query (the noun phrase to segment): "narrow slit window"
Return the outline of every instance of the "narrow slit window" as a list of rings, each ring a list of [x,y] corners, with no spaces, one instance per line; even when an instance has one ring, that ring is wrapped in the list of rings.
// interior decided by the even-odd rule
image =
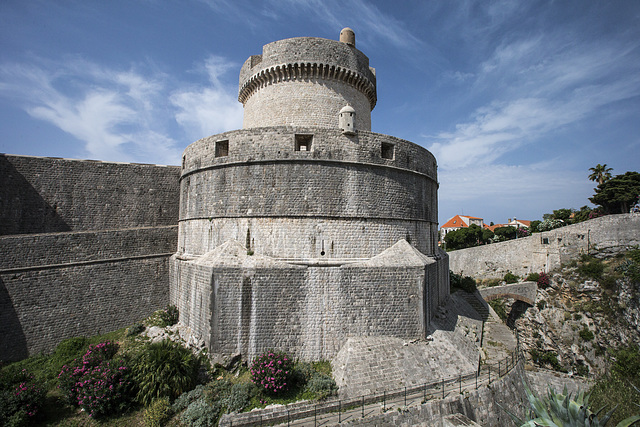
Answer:
[[[393,160],[394,158],[394,148],[395,148],[394,144],[388,143],[384,143],[383,141],[381,148],[381,157],[385,159],[388,159]]]
[[[295,151],[311,151],[312,142],[313,138],[313,135],[308,135],[296,134],[295,137]]]
[[[223,141],[217,141],[215,144],[215,157],[224,157],[229,155],[229,143],[228,139]]]

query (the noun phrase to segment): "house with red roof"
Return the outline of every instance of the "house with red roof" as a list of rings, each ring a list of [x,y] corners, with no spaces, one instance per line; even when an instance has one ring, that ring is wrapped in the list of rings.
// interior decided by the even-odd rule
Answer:
[[[486,228],[487,227],[484,223],[482,218],[460,215],[456,215],[450,219],[444,224],[441,227],[440,238],[443,239],[446,234],[452,231],[457,230],[463,228],[467,228],[471,225],[474,224],[482,228]]]

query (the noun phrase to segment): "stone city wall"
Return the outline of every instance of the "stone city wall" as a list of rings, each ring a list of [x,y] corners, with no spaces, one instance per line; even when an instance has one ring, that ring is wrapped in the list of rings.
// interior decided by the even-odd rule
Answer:
[[[81,335],[88,336],[117,329],[140,320],[168,303],[168,259],[177,246],[178,188],[179,167],[114,163],[22,156],[0,155],[0,239],[0,360],[17,360],[39,352],[49,352],[63,339]]]
[[[178,213],[177,193],[178,167],[116,163],[95,161],[23,156],[0,154],[0,235],[112,229],[135,227],[175,225]]]
[[[134,259],[123,259],[88,264],[71,264],[53,268],[37,268],[19,271],[0,271],[0,360],[18,360],[37,353],[52,351],[61,340],[77,336],[90,336],[115,330],[134,323],[168,304],[167,279],[168,272],[167,257],[149,257]]]
[[[557,269],[564,263],[576,258],[581,254],[597,253],[614,254],[640,244],[640,215],[628,214],[603,216],[602,217],[541,233],[536,233],[529,237],[449,252],[450,260],[450,267],[452,271],[477,278],[501,278],[509,271],[524,278],[530,273],[548,272]]]

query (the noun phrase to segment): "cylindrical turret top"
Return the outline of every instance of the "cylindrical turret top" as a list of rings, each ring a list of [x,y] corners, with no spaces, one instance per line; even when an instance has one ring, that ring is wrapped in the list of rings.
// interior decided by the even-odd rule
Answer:
[[[369,58],[355,48],[355,36],[352,30],[345,28],[341,34],[341,41],[307,37],[294,38],[277,41],[263,46],[263,54],[251,56],[244,64],[240,73],[238,100],[244,104],[244,128],[280,126],[311,126],[337,129],[339,112],[347,104],[352,106],[357,113],[356,129],[371,130],[371,111],[377,102],[375,69],[369,67]]]
[[[354,32],[351,28],[347,27],[340,32],[340,42],[342,42],[352,46],[355,47],[355,34]]]

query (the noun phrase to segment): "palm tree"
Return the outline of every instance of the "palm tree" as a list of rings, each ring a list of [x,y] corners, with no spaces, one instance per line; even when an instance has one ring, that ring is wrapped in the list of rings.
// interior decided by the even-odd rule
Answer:
[[[607,168],[606,164],[600,165],[602,164],[597,164],[597,166],[588,169],[594,173],[589,175],[589,180],[597,182],[600,185],[607,180],[611,178],[611,174],[612,168]]]

